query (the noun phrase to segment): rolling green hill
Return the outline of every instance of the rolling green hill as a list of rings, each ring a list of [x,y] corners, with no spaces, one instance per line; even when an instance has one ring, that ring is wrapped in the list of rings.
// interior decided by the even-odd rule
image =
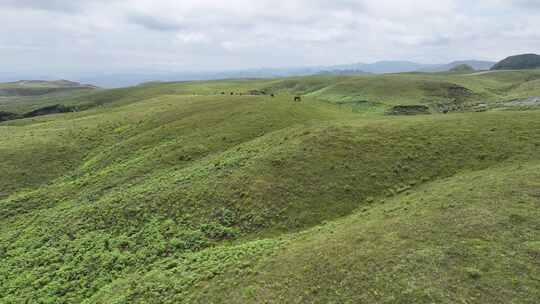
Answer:
[[[269,93],[303,95],[338,104],[358,108],[360,113],[368,109],[382,113],[387,108],[398,105],[425,104],[437,110],[442,107],[453,106],[460,109],[469,109],[479,103],[495,104],[514,99],[540,95],[540,90],[536,84],[540,79],[540,71],[530,70],[528,71],[499,71],[475,73],[465,76],[453,73],[413,73],[361,76],[319,76],[284,78],[265,80],[240,80],[157,83],[150,83],[134,87],[107,90],[86,88],[72,92],[54,93],[37,96],[0,97],[0,112],[14,113],[20,115],[48,106],[61,105],[80,111],[98,107],[114,107],[132,103],[162,95],[196,95],[200,96],[217,95],[224,93],[246,94],[251,90],[263,90]]]
[[[474,68],[469,65],[465,64],[461,64],[454,67],[449,70],[450,72],[459,73],[467,73],[474,72],[475,70]]]
[[[534,54],[525,54],[521,55],[511,56],[501,61],[493,66],[491,70],[516,70],[533,69],[540,68],[540,55]]]
[[[59,105],[67,107],[72,106],[74,109],[81,104],[75,100],[78,98],[85,97],[99,90],[95,87],[90,85],[83,85],[78,83],[65,80],[49,81],[26,81],[21,81],[6,83],[0,83],[0,112],[5,114],[0,116],[0,122],[4,120],[9,120],[23,117],[24,114],[44,108]]]
[[[16,101],[5,106],[5,110],[40,108],[51,104],[79,107],[79,111],[0,122],[0,303],[510,303],[535,303],[540,296],[540,212],[540,170],[540,111],[534,106],[526,109],[503,107],[504,101],[540,95],[536,85],[540,78],[539,70],[459,75],[417,73],[376,76],[320,76],[264,80],[234,80],[174,83],[152,83],[130,88],[93,91],[32,99],[31,108]],[[406,116],[383,115],[390,106],[427,104],[434,115]],[[441,105],[464,105],[448,115],[438,114]],[[487,103],[487,111],[477,114],[472,106]],[[249,96],[254,89],[267,95]],[[302,102],[292,102],[295,95],[302,95]]]
[[[66,80],[55,80],[51,81],[33,80],[19,80],[21,81],[9,82],[0,84],[0,88],[6,89],[7,88],[65,88],[88,87],[93,87],[90,85],[84,85],[77,82]]]
[[[4,97],[15,96],[38,96],[52,93],[71,92],[69,91],[88,90],[95,89],[96,87],[89,85],[83,85],[79,83],[65,80],[49,81],[41,81],[23,80],[21,81],[6,83],[0,83],[0,96]]]

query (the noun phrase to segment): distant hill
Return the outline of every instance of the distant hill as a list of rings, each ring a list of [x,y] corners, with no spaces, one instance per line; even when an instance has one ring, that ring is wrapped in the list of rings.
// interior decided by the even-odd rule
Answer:
[[[0,96],[36,96],[65,91],[74,90],[88,90],[95,89],[98,87],[91,85],[86,85],[67,80],[44,81],[42,80],[21,80],[13,82],[0,83]]]
[[[454,67],[461,65],[467,65],[471,67],[475,70],[488,70],[496,63],[492,61],[468,60],[465,60],[463,61],[455,61],[448,64],[449,66]]]
[[[90,87],[95,88],[95,86],[82,84],[81,83],[62,79],[62,80],[47,81],[43,80],[21,80],[13,82],[0,83],[0,88],[16,88],[14,87],[37,88],[37,87],[41,88],[45,87],[50,88],[71,88]]]
[[[330,75],[345,76],[364,75],[370,75],[373,73],[369,73],[361,70],[350,69],[346,69],[342,70],[339,69],[335,70],[327,70],[316,73],[319,75]]]
[[[128,73],[108,73],[89,75],[81,75],[73,78],[80,82],[74,82],[61,80],[57,81],[36,81],[26,80],[9,83],[11,85],[41,87],[75,87],[86,86],[79,83],[91,83],[101,87],[109,88],[130,86],[152,81],[182,81],[205,80],[269,78],[290,77],[317,75],[359,75],[416,72],[446,72],[459,65],[466,64],[477,70],[489,70],[496,63],[490,61],[464,60],[438,64],[428,64],[409,61],[399,61],[389,60],[370,63],[358,63],[322,66],[267,68],[258,68],[237,70],[213,71],[144,71]],[[8,76],[0,74],[0,79],[9,79]]]
[[[467,65],[471,67],[475,70],[489,70],[496,62],[489,61],[469,60],[463,60],[459,61],[454,61],[450,63],[446,64],[437,65],[420,70],[426,72],[444,72],[449,71],[458,66],[463,65]]]
[[[465,64],[460,64],[462,65],[455,66],[448,71],[456,73],[461,73],[474,72],[475,70],[474,68],[469,65]]]
[[[534,54],[523,54],[521,55],[511,56],[501,61],[492,67],[492,70],[512,70],[533,69],[540,68],[540,55]]]
[[[197,71],[171,72],[144,72],[115,74],[105,74],[81,77],[78,80],[85,83],[93,83],[101,87],[121,87],[156,81],[181,81],[204,80],[270,78],[317,75],[358,75],[379,74],[413,72],[445,72],[461,64],[466,64],[472,67],[476,70],[489,70],[496,62],[472,60],[464,60],[441,64],[426,64],[408,61],[380,61],[373,63],[358,63],[327,66],[295,67],[271,68],[261,68],[240,70],[195,72]]]
[[[496,63],[491,61],[469,60],[463,60],[459,61],[455,61],[445,64],[425,64],[406,61],[380,61],[375,63],[367,64],[360,63],[351,65],[342,65],[334,66],[335,69],[341,68],[344,69],[356,69],[371,73],[378,74],[393,73],[414,72],[418,71],[423,72],[443,72],[448,71],[460,65],[467,65],[471,67],[475,70],[488,70]]]
[[[337,65],[330,68],[335,69],[361,70],[365,72],[377,74],[394,73],[410,72],[419,71],[423,69],[432,68],[440,65],[432,64],[425,64],[407,61],[380,61],[373,63],[360,63],[344,65]]]

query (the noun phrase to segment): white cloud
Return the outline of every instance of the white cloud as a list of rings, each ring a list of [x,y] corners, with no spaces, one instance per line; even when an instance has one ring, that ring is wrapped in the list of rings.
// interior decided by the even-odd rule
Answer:
[[[526,50],[530,52],[540,49],[540,40],[535,30],[540,25],[537,18],[539,2],[531,0],[479,0],[474,2],[462,0],[340,0],[333,1],[315,0],[228,0],[99,0],[81,1],[59,0],[1,0],[0,5],[0,62],[4,70],[16,71],[33,69],[43,73],[109,71],[124,71],[168,67],[175,70],[218,69],[341,63],[390,59],[438,62],[470,58],[495,59]]]
[[[196,32],[179,32],[176,37],[178,41],[184,44],[204,44],[209,42],[210,40],[204,33]]]

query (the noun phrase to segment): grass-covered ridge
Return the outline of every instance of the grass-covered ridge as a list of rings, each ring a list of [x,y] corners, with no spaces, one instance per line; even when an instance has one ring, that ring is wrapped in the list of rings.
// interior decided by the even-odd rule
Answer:
[[[151,84],[116,90],[99,90],[79,100],[90,106],[83,111],[3,122],[0,128],[0,233],[0,303],[112,303],[269,302],[306,302],[428,303],[437,302],[502,303],[513,298],[527,304],[530,296],[538,295],[537,225],[536,215],[540,136],[540,111],[496,111],[404,117],[385,116],[380,109],[397,104],[431,104],[427,97],[456,98],[444,94],[462,92],[458,85],[471,92],[459,102],[477,102],[477,98],[492,97],[494,103],[515,96],[533,96],[537,72],[506,72],[475,75],[421,74],[350,77],[320,77]],[[277,97],[244,95],[254,89],[274,93]],[[291,101],[296,94],[304,96],[301,103]],[[407,281],[412,277],[418,278],[411,286]]]
[[[46,106],[63,105],[78,111],[99,107],[111,107],[128,104],[163,95],[214,95],[247,94],[252,90],[263,90],[269,93],[299,95],[303,95],[338,104],[346,104],[362,112],[368,111],[381,113],[387,108],[398,105],[425,104],[436,110],[445,105],[453,105],[458,111],[467,110],[480,103],[495,104],[519,98],[526,98],[532,96],[540,96],[540,91],[536,84],[540,79],[540,70],[525,70],[523,71],[497,71],[468,74],[444,73],[412,73],[358,76],[315,76],[278,79],[244,80],[228,80],[212,81],[147,83],[136,87],[104,90],[88,86],[77,86],[59,87],[68,90],[37,96],[0,96],[0,112],[23,114]],[[0,84],[0,89],[4,86],[12,87],[12,84]],[[53,82],[52,89],[58,88]],[[51,85],[48,81],[44,84]]]
[[[540,55],[534,54],[523,54],[521,55],[511,56],[501,61],[492,67],[492,70],[516,70],[531,69],[535,69],[540,68]]]

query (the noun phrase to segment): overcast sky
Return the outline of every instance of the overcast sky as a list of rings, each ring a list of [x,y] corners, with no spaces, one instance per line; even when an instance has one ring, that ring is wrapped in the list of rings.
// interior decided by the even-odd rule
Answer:
[[[498,60],[509,55],[540,51],[540,0],[273,0],[0,0],[0,73],[28,73],[56,74],[108,72],[212,70],[296,66],[325,65],[383,60],[407,60],[425,63],[442,63],[460,59],[479,59]]]

